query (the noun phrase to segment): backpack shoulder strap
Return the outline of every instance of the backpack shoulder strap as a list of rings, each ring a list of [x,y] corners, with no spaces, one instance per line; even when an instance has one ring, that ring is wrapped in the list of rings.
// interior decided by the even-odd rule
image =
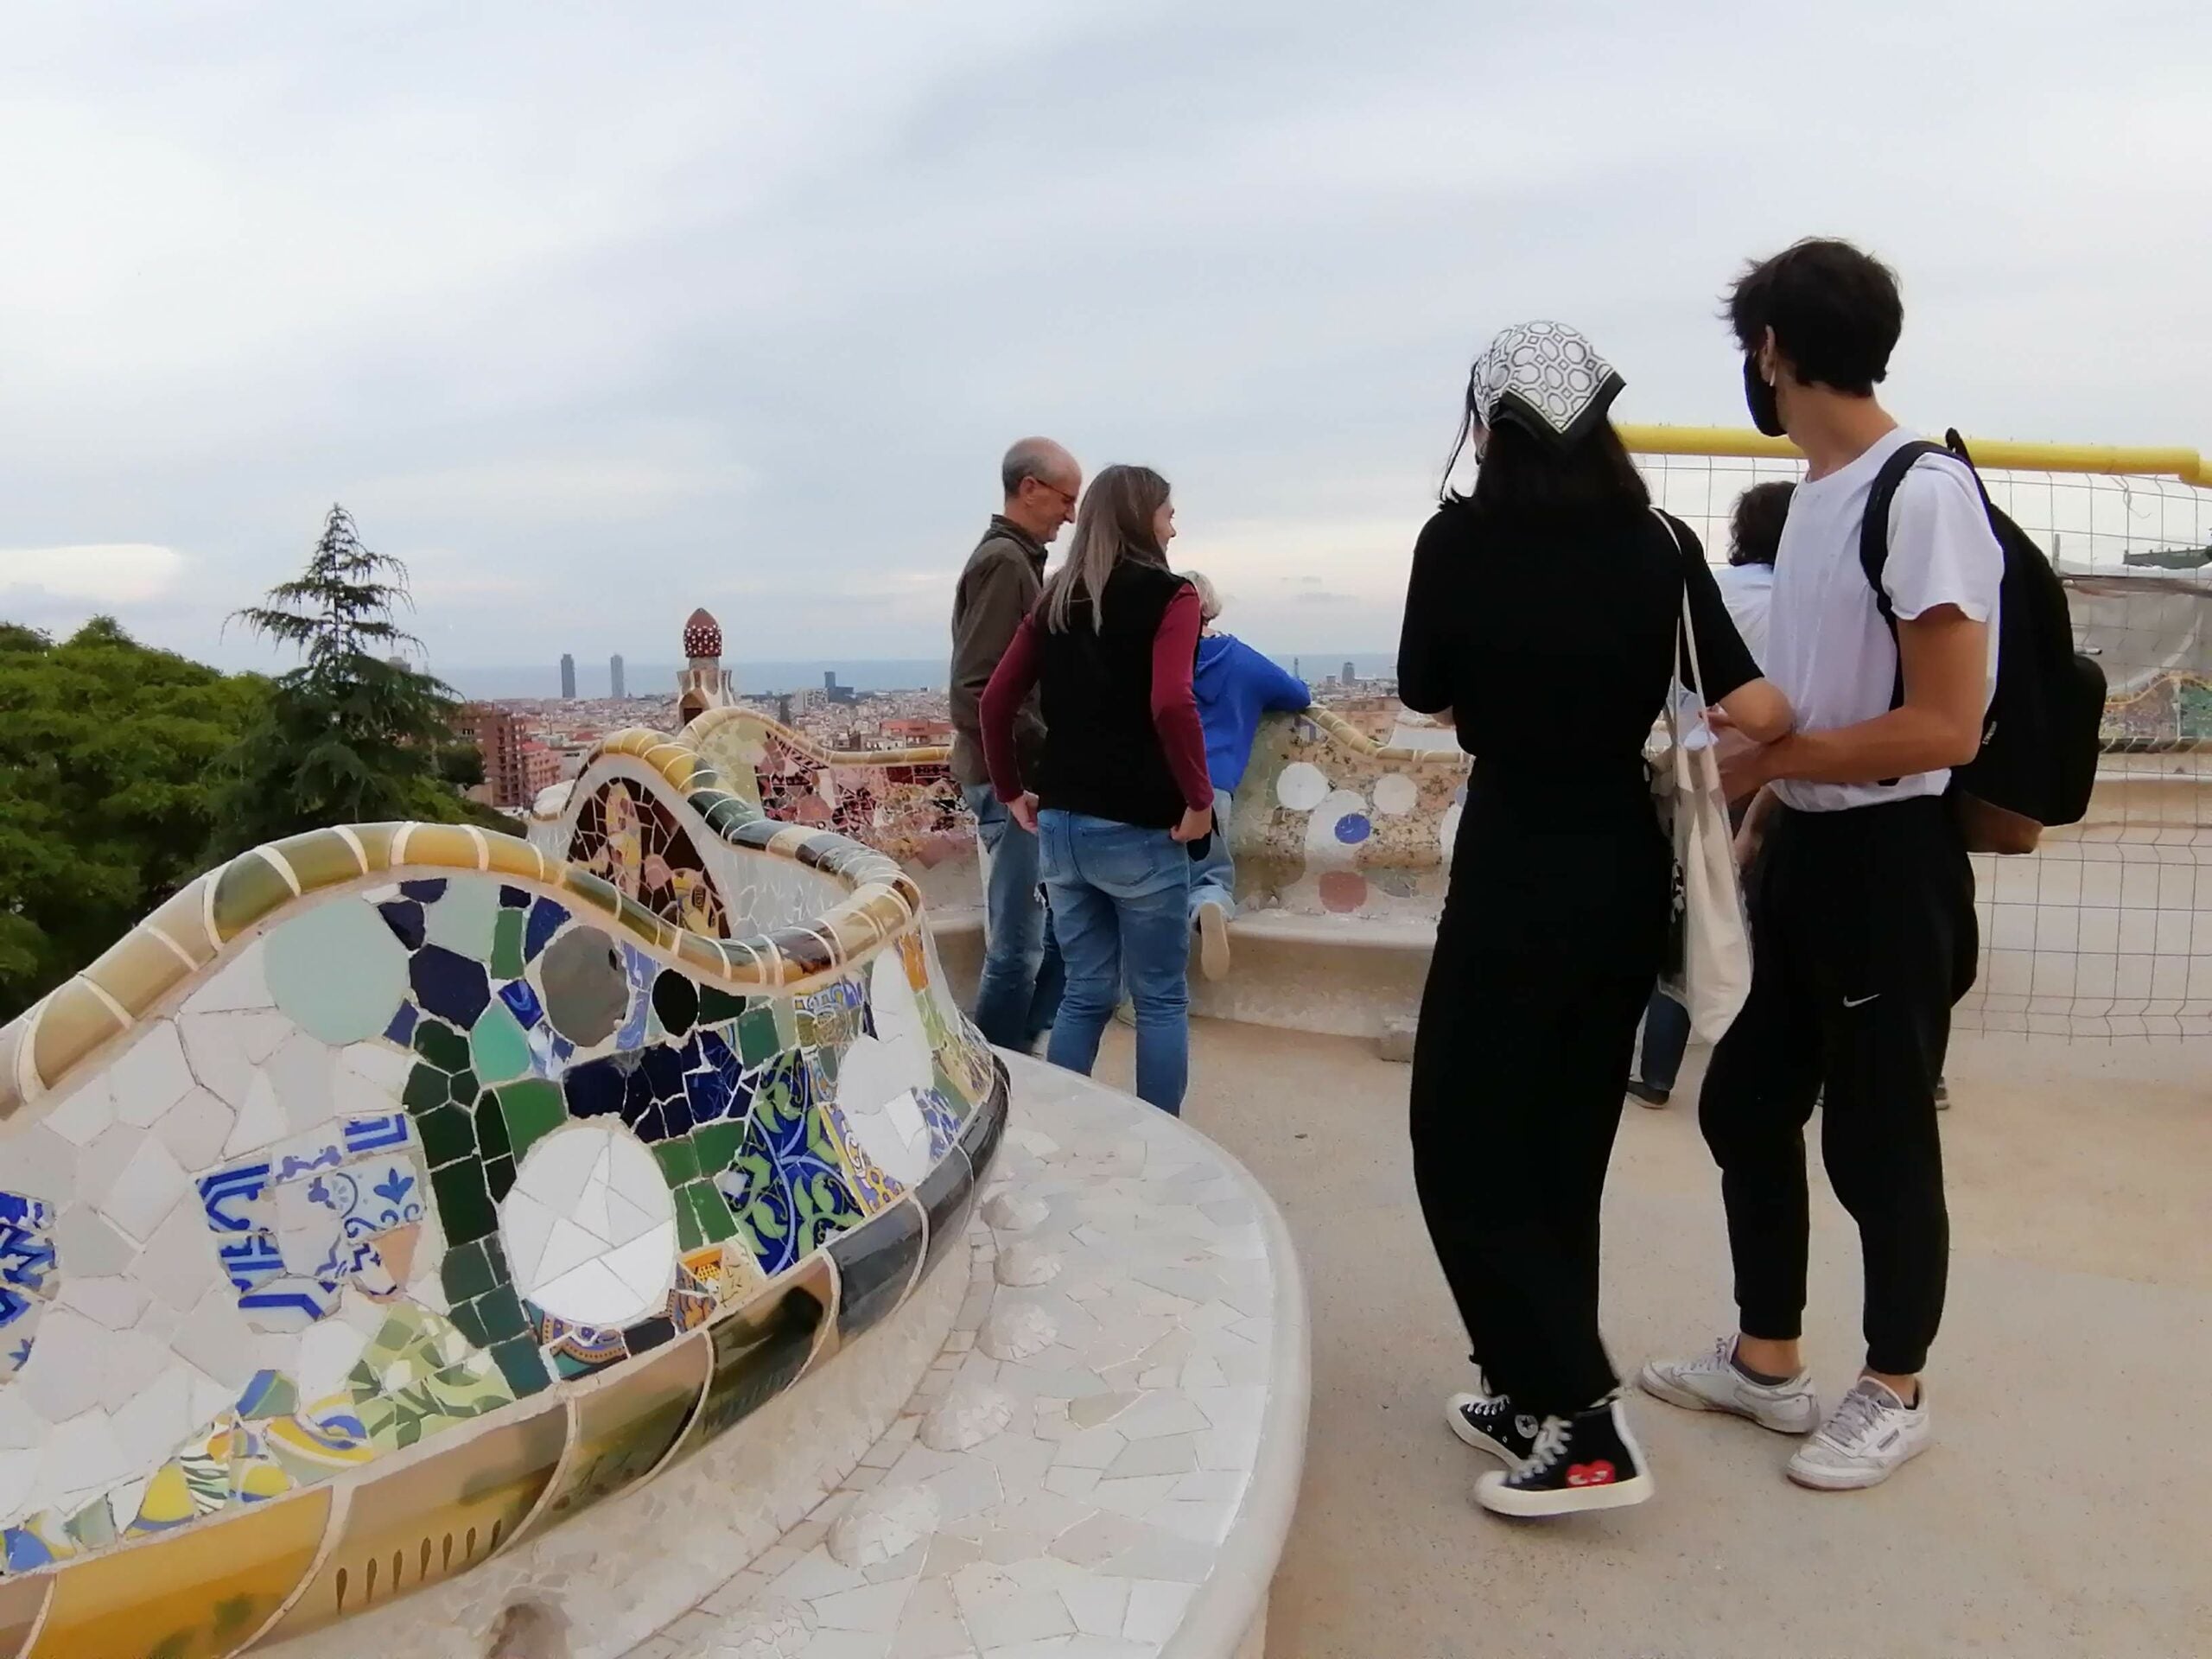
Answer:
[[[1906,474],[1923,456],[1952,454],[1944,446],[1919,439],[1903,445],[1885,461],[1872,485],[1862,519],[1859,559],[1885,625],[1895,633],[1895,611],[1882,580],[1889,551],[1891,515],[1895,497]]]

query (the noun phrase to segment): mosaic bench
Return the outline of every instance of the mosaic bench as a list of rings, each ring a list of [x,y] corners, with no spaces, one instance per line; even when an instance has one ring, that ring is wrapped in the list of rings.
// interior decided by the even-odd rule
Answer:
[[[702,1469],[728,1471],[764,1409],[787,1401],[880,1396],[849,1451],[855,1457],[912,1385],[957,1306],[964,1228],[1007,1118],[1007,1077],[949,995],[915,886],[886,856],[825,830],[766,820],[685,747],[637,732],[610,739],[588,767],[569,847],[555,851],[469,827],[392,823],[335,827],[256,849],[195,880],[91,967],[0,1032],[0,1656],[9,1659],[207,1659],[271,1646],[358,1652],[339,1621],[550,1546]],[[658,1606],[624,1604],[634,1636],[688,1603],[677,1582]],[[577,1631],[582,1649],[619,1652],[614,1626]],[[455,1649],[483,1652],[492,1608]],[[885,1374],[882,1357],[912,1350],[912,1375]],[[903,1348],[857,1339],[904,1323]]]

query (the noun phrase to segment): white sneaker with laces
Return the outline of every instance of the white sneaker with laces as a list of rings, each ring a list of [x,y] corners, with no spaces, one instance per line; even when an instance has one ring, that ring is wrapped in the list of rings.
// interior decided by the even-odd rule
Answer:
[[[1687,1360],[1648,1362],[1638,1375],[1639,1387],[1654,1397],[1686,1409],[1722,1412],[1745,1417],[1772,1431],[1792,1435],[1808,1434],[1821,1421],[1820,1401],[1809,1371],[1804,1371],[1780,1384],[1762,1384],[1745,1376],[1733,1363],[1735,1338],[1724,1335],[1708,1353]]]
[[[1858,1491],[1878,1484],[1931,1443],[1932,1432],[1924,1383],[1919,1389],[1919,1403],[1909,1407],[1891,1389],[1872,1378],[1862,1376],[1841,1400],[1820,1430],[1792,1455],[1785,1472],[1799,1485],[1822,1491]]]
[[[1202,974],[1210,981],[1217,981],[1226,977],[1230,970],[1230,963],[1226,912],[1219,904],[1206,900],[1197,907],[1196,923],[1200,938],[1200,960]]]

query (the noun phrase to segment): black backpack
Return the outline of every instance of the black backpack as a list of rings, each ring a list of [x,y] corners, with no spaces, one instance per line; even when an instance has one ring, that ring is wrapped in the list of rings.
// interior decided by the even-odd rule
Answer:
[[[1975,850],[2031,852],[2040,827],[2075,823],[2086,815],[2095,779],[2107,683],[2097,662],[2076,652],[2066,594],[2052,563],[2026,532],[1992,503],[1959,434],[1953,429],[1942,446],[1922,440],[1906,443],[1887,460],[1872,484],[1862,525],[1859,560],[1894,641],[1897,619],[1881,579],[1888,554],[1891,508],[1897,491],[1914,463],[1929,454],[1948,455],[1964,463],[1974,478],[2005,559],[1999,601],[1998,677],[1976,759],[1953,772],[1952,786]],[[1901,659],[1891,707],[1904,701]]]

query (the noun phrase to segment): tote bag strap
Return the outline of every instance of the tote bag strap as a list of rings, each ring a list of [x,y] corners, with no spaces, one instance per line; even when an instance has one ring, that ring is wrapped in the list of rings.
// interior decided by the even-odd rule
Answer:
[[[1684,583],[1679,628],[1676,634],[1674,657],[1675,682],[1696,695],[1700,709],[1707,706],[1704,693],[1688,589],[1690,577],[1687,566],[1687,554],[1671,521],[1656,505],[1649,509],[1666,532],[1683,565]],[[1690,673],[1686,679],[1682,672],[1683,646],[1687,639]],[[1674,700],[1669,697],[1669,717],[1671,731],[1675,720]]]

